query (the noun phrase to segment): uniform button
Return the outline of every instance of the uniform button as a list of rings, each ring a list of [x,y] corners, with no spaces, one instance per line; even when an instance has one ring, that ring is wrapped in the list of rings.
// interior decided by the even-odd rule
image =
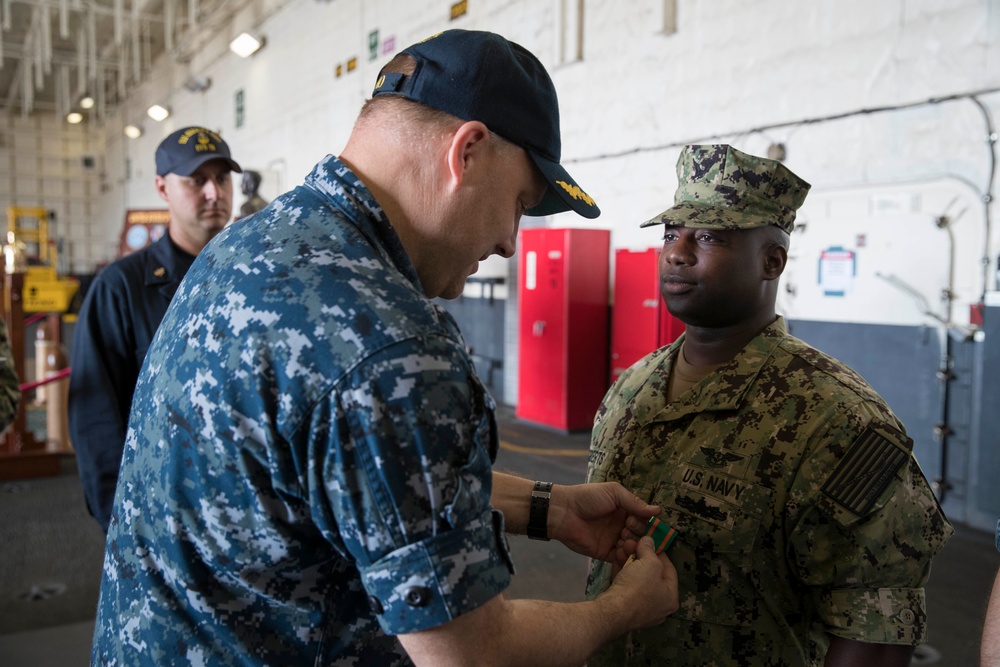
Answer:
[[[899,615],[903,623],[907,625],[912,625],[915,620],[915,614],[912,610],[907,608],[902,610]]]
[[[404,598],[407,604],[413,607],[421,607],[427,605],[430,595],[430,591],[424,587],[414,586],[407,589],[404,593]]]
[[[368,605],[371,612],[377,615],[383,613],[383,608],[381,603],[376,596],[369,596],[368,601]]]

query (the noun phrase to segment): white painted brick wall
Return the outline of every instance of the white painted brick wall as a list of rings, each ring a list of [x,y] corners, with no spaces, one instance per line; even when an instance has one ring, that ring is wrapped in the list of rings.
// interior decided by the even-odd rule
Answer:
[[[59,252],[59,268],[65,272],[86,271],[100,257],[107,253],[103,248],[93,248],[103,236],[96,231],[100,229],[93,205],[100,192],[105,160],[102,134],[83,125],[69,125],[58,120],[50,114],[37,114],[26,119],[17,114],[0,118],[0,235],[3,239],[8,223],[7,210],[10,206],[47,209],[55,213],[55,220],[49,223],[49,235],[62,243]],[[93,167],[87,169],[82,162],[85,157],[93,159]],[[20,224],[33,224],[23,220]]]

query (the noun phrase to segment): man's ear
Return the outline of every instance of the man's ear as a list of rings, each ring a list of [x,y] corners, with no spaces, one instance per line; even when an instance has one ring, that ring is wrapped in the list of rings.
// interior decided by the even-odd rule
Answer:
[[[451,141],[446,152],[446,167],[451,185],[456,188],[461,185],[471,170],[478,166],[485,157],[485,151],[490,142],[491,138],[488,128],[482,123],[478,121],[468,121],[459,126],[451,136]]]
[[[157,192],[161,199],[165,201],[169,202],[169,196],[166,191],[167,180],[165,176],[155,175],[155,187]]]
[[[772,243],[766,248],[764,254],[764,276],[765,280],[775,280],[780,278],[787,264],[787,249],[782,245],[778,243]]]

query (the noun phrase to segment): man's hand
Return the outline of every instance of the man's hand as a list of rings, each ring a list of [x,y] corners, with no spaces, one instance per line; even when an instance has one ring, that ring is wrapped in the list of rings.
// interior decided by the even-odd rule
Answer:
[[[573,551],[594,558],[615,564],[616,568],[620,568],[631,553],[635,553],[635,542],[642,534],[649,518],[659,513],[660,507],[647,504],[618,484],[619,483],[584,484],[567,486],[557,485],[553,487],[549,521],[551,537],[560,541]],[[630,527],[638,527],[638,534]],[[630,545],[626,536],[630,536]]]
[[[636,554],[638,541],[646,533],[648,526],[647,522],[633,515],[628,517],[615,548],[614,558],[609,560],[612,565],[611,575],[612,579],[617,575],[629,557]]]
[[[619,634],[659,623],[678,608],[678,592],[676,570],[664,554],[656,555],[651,538],[645,537],[638,546],[638,558],[625,567],[611,587],[591,602],[562,603],[520,599],[508,600],[501,595],[436,627],[398,636],[415,665],[434,667],[476,665],[581,665],[600,646]]]
[[[628,624],[631,630],[662,623],[667,616],[675,612],[679,606],[677,573],[675,568],[665,553],[656,554],[651,537],[642,537],[638,542],[636,548],[636,559],[623,568],[604,595],[621,596],[622,612],[630,615]]]

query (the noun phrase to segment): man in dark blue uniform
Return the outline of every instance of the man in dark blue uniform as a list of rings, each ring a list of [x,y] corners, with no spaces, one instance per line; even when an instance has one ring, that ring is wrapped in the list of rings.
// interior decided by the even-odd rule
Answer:
[[[69,426],[88,509],[106,533],[108,527],[124,443],[131,401],[138,374],[154,335],[179,284],[199,252],[224,228],[231,216],[233,190],[231,172],[243,171],[233,159],[228,146],[217,133],[202,127],[186,127],[173,132],[157,146],[155,184],[171,215],[167,234],[154,243],[107,266],[89,287],[75,328],[69,399]]]

